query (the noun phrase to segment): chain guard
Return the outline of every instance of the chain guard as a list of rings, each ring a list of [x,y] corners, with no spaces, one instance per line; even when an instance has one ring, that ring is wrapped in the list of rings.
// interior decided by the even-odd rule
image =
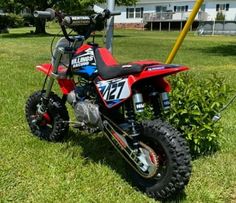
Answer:
[[[139,146],[138,148],[139,150],[132,149],[131,145],[132,147],[133,138],[124,131],[107,117],[103,115],[103,123],[105,135],[115,148],[135,171],[144,178],[150,178],[156,175],[157,174],[158,166],[158,159],[156,154],[153,149],[141,142],[139,142]]]

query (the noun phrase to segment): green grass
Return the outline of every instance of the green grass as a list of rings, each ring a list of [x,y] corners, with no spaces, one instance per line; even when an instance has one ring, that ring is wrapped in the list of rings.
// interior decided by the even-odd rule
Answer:
[[[52,36],[33,37],[26,34],[30,29],[12,29],[10,35],[0,35],[1,44],[0,49],[0,85],[1,91],[0,100],[0,202],[134,202],[156,202],[136,190],[125,180],[126,174],[124,162],[102,135],[81,135],[72,130],[70,131],[71,139],[63,143],[50,143],[39,140],[30,134],[24,115],[24,107],[27,97],[34,91],[40,89],[43,81],[42,74],[35,71],[34,66],[50,60],[50,44]],[[185,191],[186,197],[181,200],[185,202],[236,202],[236,103],[223,114],[222,122],[224,130],[220,140],[221,150],[211,156],[203,157],[193,161],[193,170],[191,180]],[[190,33],[180,51],[175,59],[174,63],[184,64],[190,67],[192,73],[204,78],[213,73],[222,74],[227,78],[227,82],[234,88],[236,87],[236,37],[220,36],[199,37]],[[114,51],[115,57],[121,62],[143,59],[156,59],[164,62],[178,34],[177,32],[166,33],[119,30],[115,32]],[[56,33],[57,29],[53,27],[49,32]],[[98,37],[98,41],[102,46],[102,40]]]

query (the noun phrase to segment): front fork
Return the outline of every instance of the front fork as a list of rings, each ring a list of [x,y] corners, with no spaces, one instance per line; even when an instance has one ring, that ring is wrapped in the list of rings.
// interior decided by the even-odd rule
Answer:
[[[59,78],[58,77],[58,68],[63,54],[65,54],[65,50],[64,47],[58,47],[53,57],[55,57],[55,60],[53,60],[53,65],[52,63],[53,69],[53,70],[50,76],[47,86],[46,90],[45,95],[44,94],[42,98],[42,102],[43,103],[39,104],[37,111],[39,118],[42,118],[43,114],[45,114],[46,113],[49,100],[50,95],[55,79]]]

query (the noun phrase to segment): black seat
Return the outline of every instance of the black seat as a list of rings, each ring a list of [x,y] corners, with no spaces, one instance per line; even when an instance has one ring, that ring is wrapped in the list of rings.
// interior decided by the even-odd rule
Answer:
[[[96,64],[97,65],[99,74],[102,78],[106,80],[109,79],[138,73],[142,72],[144,66],[143,65],[135,64],[125,64],[121,65],[117,64],[110,53],[110,52],[105,49],[101,48],[98,48],[95,50]],[[109,63],[110,61],[110,65]]]

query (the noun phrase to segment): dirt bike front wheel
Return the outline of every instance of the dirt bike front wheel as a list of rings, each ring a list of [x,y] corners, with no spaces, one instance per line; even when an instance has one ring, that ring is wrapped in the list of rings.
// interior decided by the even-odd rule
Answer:
[[[50,141],[58,141],[62,140],[64,136],[68,133],[68,127],[69,129],[68,123],[64,122],[69,120],[69,117],[68,112],[65,105],[61,99],[55,94],[51,91],[47,110],[40,121],[35,122],[37,115],[37,107],[41,102],[42,97],[45,93],[41,91],[37,91],[30,96],[26,102],[25,111],[26,118],[32,134],[40,138],[40,139],[44,139]]]
[[[156,163],[156,170],[151,170],[156,172],[151,175],[145,177],[141,175],[133,170],[130,170],[132,179],[135,185],[150,196],[158,200],[162,199],[166,199],[181,192],[187,184],[189,180],[191,172],[191,158],[190,154],[189,149],[185,140],[178,131],[168,124],[164,122],[159,119],[152,121],[146,121],[142,122],[141,129],[141,143],[143,143],[143,146],[148,146],[152,151],[153,156],[149,158],[152,160],[157,160],[152,163]],[[155,159],[151,158],[156,157]]]

